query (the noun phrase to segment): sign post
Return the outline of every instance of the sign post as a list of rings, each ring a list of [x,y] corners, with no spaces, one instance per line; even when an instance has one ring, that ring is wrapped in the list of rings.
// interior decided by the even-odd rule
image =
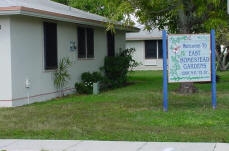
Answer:
[[[214,110],[216,107],[216,80],[215,57],[215,32],[213,29],[210,34],[183,34],[169,35],[167,36],[165,31],[162,32],[163,38],[163,107],[164,111],[168,111],[168,83],[183,82],[195,82],[212,81],[212,106]],[[167,52],[168,54],[168,72],[167,69]],[[166,43],[168,39],[168,44]]]
[[[215,46],[216,48],[215,43],[215,31],[213,30],[211,30],[211,46],[212,54],[211,52],[212,56],[212,59],[211,57],[212,63],[212,68],[211,66],[212,70],[211,79],[212,77],[211,81],[212,79],[212,105],[213,109],[216,109],[216,66],[215,57],[216,59],[215,52]]]
[[[163,40],[163,44],[162,42],[163,46],[163,109],[165,112],[168,111],[168,86],[167,71],[167,35],[165,30],[163,30],[162,34]]]

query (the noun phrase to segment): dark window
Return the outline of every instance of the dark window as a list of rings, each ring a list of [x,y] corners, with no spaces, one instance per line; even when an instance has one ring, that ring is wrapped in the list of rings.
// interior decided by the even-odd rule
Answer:
[[[107,46],[108,56],[115,56],[115,37],[113,32],[109,31],[107,33]]]
[[[158,40],[158,58],[163,58],[163,51],[162,44],[162,40]]]
[[[145,43],[145,58],[148,59],[152,59],[157,58],[157,41],[155,40],[146,40]]]
[[[89,28],[78,27],[78,58],[94,58],[94,31],[93,29]]]
[[[55,23],[45,22],[43,23],[44,37],[44,62],[45,68],[46,70],[55,69],[57,68],[57,24]]]
[[[87,31],[87,58],[94,58],[94,33],[93,29],[88,28]]]
[[[85,46],[86,41],[85,28],[78,27],[78,58],[86,58],[86,44]]]

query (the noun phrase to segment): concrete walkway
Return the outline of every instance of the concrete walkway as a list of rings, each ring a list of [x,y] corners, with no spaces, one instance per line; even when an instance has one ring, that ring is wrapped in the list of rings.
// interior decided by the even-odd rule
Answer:
[[[229,143],[188,143],[166,142],[135,142],[115,141],[91,141],[69,140],[29,140],[9,139],[11,140],[5,139],[0,139],[0,151],[229,151]]]

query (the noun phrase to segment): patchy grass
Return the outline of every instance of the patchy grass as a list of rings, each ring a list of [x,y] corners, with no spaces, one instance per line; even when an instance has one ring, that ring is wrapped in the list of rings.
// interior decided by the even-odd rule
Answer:
[[[11,108],[0,108],[0,138],[19,138],[42,139],[67,139],[100,140],[151,141],[206,142],[229,142],[229,72],[225,72],[217,73],[221,76],[221,80],[217,85],[217,109],[213,110],[211,106],[211,84],[195,84],[199,88],[199,92],[193,95],[185,95],[177,94],[173,91],[178,87],[178,84],[169,84],[169,112],[163,112],[162,107],[162,72],[158,71],[143,71],[141,72],[133,72],[129,74],[129,81],[135,83],[126,87],[102,93],[98,95],[82,95],[80,96],[72,95],[59,99],[55,99],[47,102],[39,103],[21,107]]]

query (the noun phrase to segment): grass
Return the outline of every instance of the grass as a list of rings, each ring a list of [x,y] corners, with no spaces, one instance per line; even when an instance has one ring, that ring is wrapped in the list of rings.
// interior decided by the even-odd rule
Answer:
[[[80,96],[72,95],[59,99],[55,99],[47,102],[39,103],[21,107],[11,108],[0,108],[0,138],[60,139],[101,140],[147,141],[167,141],[171,142],[175,141],[182,142],[229,142],[229,72],[223,72],[217,73],[221,76],[221,80],[217,85],[217,109],[213,110],[211,106],[211,89],[210,84],[196,84],[200,92],[193,95],[185,95],[177,94],[173,91],[178,87],[178,84],[169,84],[169,112],[163,112],[162,105],[162,72],[158,71],[143,71],[130,73],[129,79],[133,84],[126,87],[102,93],[98,95],[82,95]]]

